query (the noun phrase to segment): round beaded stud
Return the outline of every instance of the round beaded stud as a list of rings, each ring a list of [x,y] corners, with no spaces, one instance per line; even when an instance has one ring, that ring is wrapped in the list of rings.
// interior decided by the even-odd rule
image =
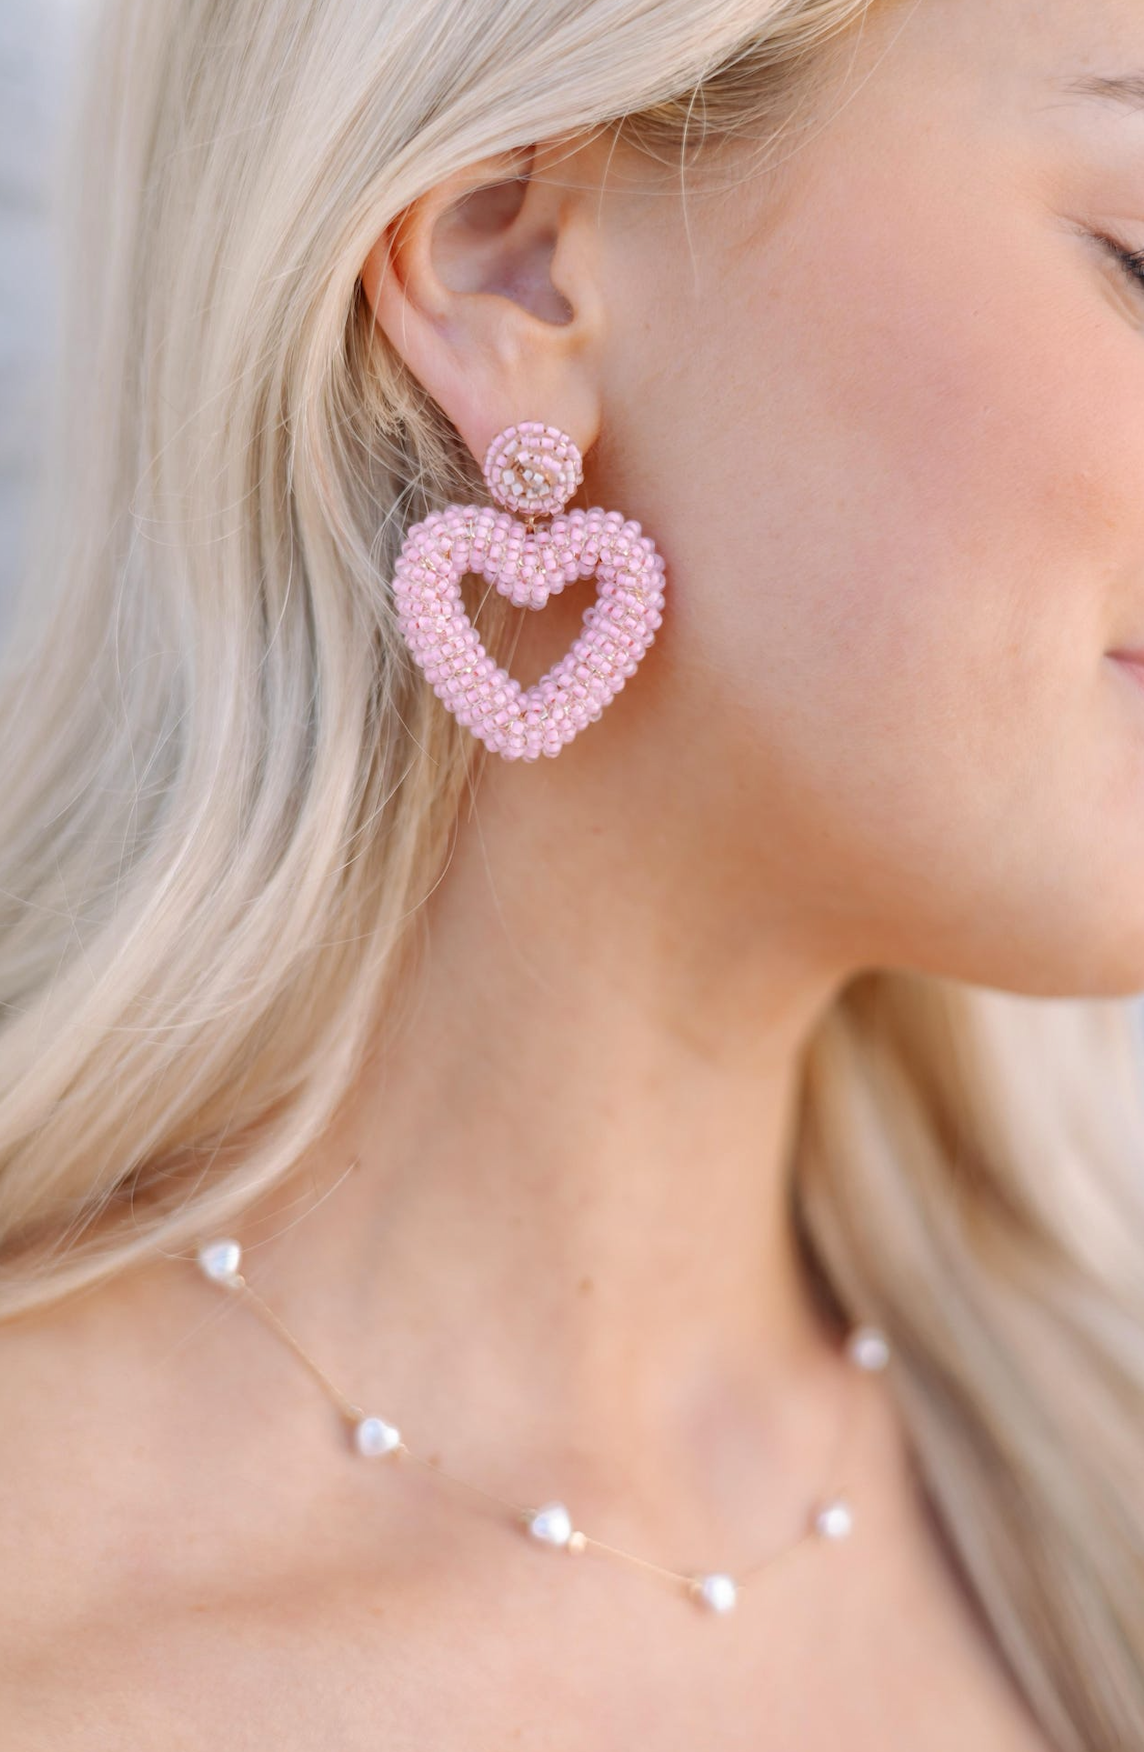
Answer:
[[[664,561],[638,522],[599,507],[564,509],[583,479],[582,455],[570,435],[535,420],[505,427],[490,443],[482,469],[494,506],[450,504],[410,528],[395,566],[393,588],[399,627],[412,655],[444,705],[491,750],[510,760],[555,756],[611,702],[638,668],[662,621]],[[538,609],[570,583],[596,575],[598,592],[569,651],[527,690],[488,655],[463,605],[460,580],[469,572],[481,576],[516,606]]]

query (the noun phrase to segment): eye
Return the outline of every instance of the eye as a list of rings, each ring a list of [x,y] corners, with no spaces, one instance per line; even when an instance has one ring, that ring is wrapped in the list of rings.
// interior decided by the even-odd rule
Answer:
[[[1111,238],[1101,235],[1098,240],[1105,245],[1113,256],[1121,265],[1126,274],[1140,287],[1144,287],[1144,250],[1132,252],[1126,249]]]

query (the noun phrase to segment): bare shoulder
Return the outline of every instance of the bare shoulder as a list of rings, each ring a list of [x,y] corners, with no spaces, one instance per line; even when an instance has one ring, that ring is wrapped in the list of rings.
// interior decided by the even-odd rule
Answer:
[[[101,1477],[107,1456],[108,1434],[102,1415],[93,1415],[96,1385],[92,1378],[95,1333],[85,1334],[82,1314],[76,1308],[31,1314],[0,1324],[0,1468],[0,1643],[10,1663],[13,1649],[34,1642],[40,1623],[56,1625],[69,1606],[82,1613],[90,1556],[96,1555],[105,1525],[92,1513],[91,1480]]]
[[[78,1303],[66,1312],[55,1309],[0,1324],[0,1752],[38,1752],[84,1744],[99,1752],[112,1747],[111,1718],[104,1724],[86,1709],[84,1665],[89,1623],[114,1608],[99,1579],[108,1566],[107,1544],[116,1539],[104,1483],[109,1447],[104,1419],[95,1409],[92,1345]]]
[[[0,1323],[0,1643],[7,1658],[0,1672],[89,1623],[98,1624],[158,1568],[161,1552],[175,1549],[200,1505],[208,1503],[211,1480],[202,1477],[204,1457],[218,1453],[226,1433],[206,1408],[227,1335],[215,1309],[167,1275],[163,1293],[155,1293],[161,1273],[148,1267],[55,1306]]]

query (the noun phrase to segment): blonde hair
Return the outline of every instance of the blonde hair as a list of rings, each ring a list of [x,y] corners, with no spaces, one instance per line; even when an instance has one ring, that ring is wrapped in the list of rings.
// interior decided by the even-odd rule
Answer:
[[[772,137],[870,6],[863,0],[549,0],[542,6],[476,0],[114,0],[93,18],[87,82],[67,150],[68,319],[36,563],[10,645],[0,717],[7,772],[0,803],[0,1318],[39,1308],[215,1230],[285,1176],[328,1124],[360,1063],[370,1019],[398,1004],[422,901],[438,873],[476,748],[407,663],[384,583],[410,520],[481,487],[475,459],[365,319],[358,270],[384,227],[415,196],[465,164],[532,141],[604,125],[669,165],[734,135]],[[839,1308],[883,1326],[895,1346],[897,1391],[937,1523],[1032,1707],[1060,1748],[1113,1751],[1144,1740],[1144,1203],[1136,1013],[1126,1001],[1047,1001],[877,969],[850,982],[807,1047],[790,1205],[809,1269]]]

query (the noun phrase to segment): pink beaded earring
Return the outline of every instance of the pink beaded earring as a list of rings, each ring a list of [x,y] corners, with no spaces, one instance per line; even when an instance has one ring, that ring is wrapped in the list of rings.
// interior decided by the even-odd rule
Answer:
[[[400,629],[414,658],[446,707],[492,751],[510,760],[554,756],[614,698],[638,667],[662,621],[664,562],[638,522],[599,508],[563,510],[583,478],[581,453],[568,434],[535,420],[505,427],[490,443],[483,467],[489,494],[503,509],[451,503],[410,528],[396,564],[393,586]],[[599,595],[583,614],[584,628],[563,658],[527,691],[488,655],[465,610],[459,582],[469,572],[479,575],[518,606],[539,609],[567,584],[597,574]],[[538,530],[537,517],[552,518]]]

